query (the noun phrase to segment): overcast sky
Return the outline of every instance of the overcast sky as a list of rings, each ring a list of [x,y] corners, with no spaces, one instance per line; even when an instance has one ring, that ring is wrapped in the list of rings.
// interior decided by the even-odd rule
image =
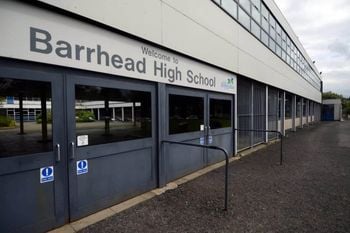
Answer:
[[[322,72],[322,77],[324,85],[324,91],[332,91],[343,95],[346,97],[350,97],[350,0],[274,0],[287,19],[312,60],[315,60],[317,68]]]

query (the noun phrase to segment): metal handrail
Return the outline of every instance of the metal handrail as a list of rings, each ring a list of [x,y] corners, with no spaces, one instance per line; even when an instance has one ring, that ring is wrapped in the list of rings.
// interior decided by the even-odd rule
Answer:
[[[276,133],[278,134],[281,141],[280,146],[280,165],[284,164],[283,163],[283,135],[280,131],[270,130],[259,130],[243,129],[233,129],[236,131],[240,131],[245,132],[243,131],[250,132],[259,132],[272,133]]]
[[[162,144],[165,143],[182,145],[189,146],[204,148],[216,150],[220,150],[220,151],[224,152],[225,156],[225,162],[226,160],[225,167],[225,197],[224,206],[224,210],[227,211],[228,207],[228,169],[229,159],[229,155],[226,149],[221,147],[210,145],[202,145],[191,143],[181,142],[165,140],[162,140],[161,142]]]

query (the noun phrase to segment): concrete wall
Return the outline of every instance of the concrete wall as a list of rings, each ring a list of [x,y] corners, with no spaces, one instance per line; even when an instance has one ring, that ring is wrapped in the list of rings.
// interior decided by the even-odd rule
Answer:
[[[285,130],[292,129],[293,125],[293,120],[291,119],[286,119],[284,125],[285,123]]]
[[[321,93],[312,86],[235,21],[226,14],[210,0],[194,0],[190,1],[182,0],[150,0],[146,1],[126,0],[107,0],[103,1],[83,0],[40,0],[46,3],[86,17],[161,45],[230,71],[244,75],[256,80],[321,103]],[[304,51],[302,47],[300,43],[276,5],[272,0],[265,0],[267,5],[287,31],[301,51]],[[304,56],[309,62],[311,61],[305,52]]]

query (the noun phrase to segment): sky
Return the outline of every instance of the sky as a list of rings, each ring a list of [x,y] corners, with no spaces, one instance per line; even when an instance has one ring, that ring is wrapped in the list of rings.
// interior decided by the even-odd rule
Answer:
[[[322,73],[321,77],[324,85],[324,92],[329,91],[344,95],[346,97],[350,97],[350,0],[274,0],[286,18],[306,50],[312,60],[316,61],[315,65]]]

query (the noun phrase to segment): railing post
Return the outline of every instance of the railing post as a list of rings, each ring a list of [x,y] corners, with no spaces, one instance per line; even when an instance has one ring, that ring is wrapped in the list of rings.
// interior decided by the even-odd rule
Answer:
[[[283,163],[283,136],[280,132],[280,141],[281,139],[280,144],[280,165],[284,164]]]
[[[206,145],[201,145],[190,143],[181,142],[164,140],[160,142],[163,143],[177,144],[181,145],[192,146],[197,147],[210,149],[219,150],[223,152],[225,156],[225,196],[224,207],[224,211],[227,211],[228,207],[228,171],[229,159],[229,155],[225,148],[220,147],[216,146]]]

